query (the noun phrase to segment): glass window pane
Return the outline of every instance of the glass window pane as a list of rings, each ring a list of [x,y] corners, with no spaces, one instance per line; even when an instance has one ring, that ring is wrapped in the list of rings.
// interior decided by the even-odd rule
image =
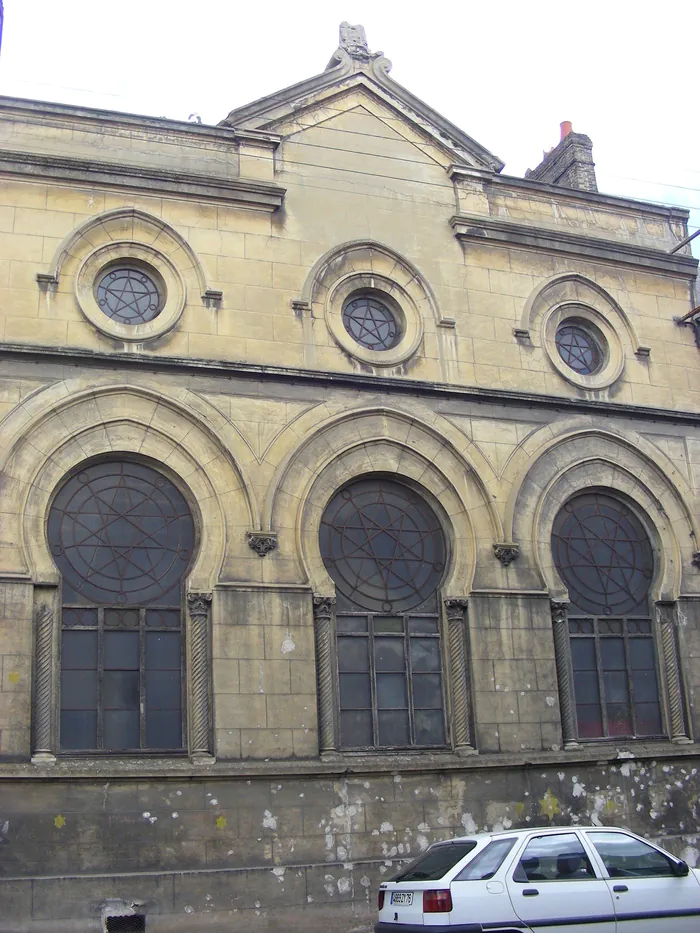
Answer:
[[[444,719],[442,710],[416,710],[415,715],[415,740],[417,745],[441,745],[445,742]]]
[[[62,624],[65,628],[77,625],[84,626],[97,626],[97,611],[83,608],[69,607],[64,606],[62,612]]]
[[[182,727],[181,714],[179,710],[149,710],[146,721],[146,740],[148,748],[170,748],[174,749],[182,747]]]
[[[66,750],[97,749],[97,712],[93,710],[62,710],[60,717],[60,738],[61,748]]]
[[[404,643],[404,638],[379,637],[375,637],[374,641],[375,659],[375,666],[377,671],[405,671]]]
[[[442,702],[441,679],[440,674],[414,674],[412,679],[413,689],[413,701],[416,709],[442,709]]]
[[[414,638],[410,639],[411,661],[412,672],[427,672],[440,671],[441,667],[440,661],[439,642],[437,639],[427,638]]]
[[[104,632],[104,670],[138,670],[140,665],[139,648],[140,650],[139,632],[118,632]]]
[[[341,709],[367,709],[371,708],[371,702],[370,679],[368,674],[358,674],[342,673],[339,675],[340,685],[340,703]]]
[[[406,709],[408,705],[405,675],[401,674],[382,674],[378,673],[376,677],[377,699],[377,707],[380,709]]]
[[[409,733],[408,711],[395,711],[378,711],[378,724],[379,730],[378,745],[387,747],[408,745],[410,740]]]
[[[595,643],[592,638],[577,638],[570,638],[570,641],[573,667],[574,671],[585,670],[596,670]]]
[[[630,663],[633,670],[655,670],[653,643],[651,638],[647,637],[645,638],[629,638],[630,658]]]
[[[599,688],[597,671],[574,671],[574,687],[577,703],[599,703]]]
[[[606,671],[603,676],[605,698],[607,703],[618,703],[627,704],[629,700],[627,677],[626,671]]]
[[[340,716],[341,724],[341,744],[345,747],[368,747],[373,745],[372,717],[370,711],[342,711]]]
[[[576,704],[579,738],[597,738],[603,736],[603,728],[601,708],[599,704]]]
[[[516,842],[516,838],[504,838],[492,842],[472,859],[467,865],[456,877],[453,881],[486,880],[492,877],[500,867],[503,861]]]
[[[643,842],[621,833],[599,832],[588,832],[587,836],[597,850],[611,878],[664,876],[673,874],[669,860],[662,853]]]
[[[179,670],[181,665],[181,637],[179,632],[147,632],[146,637],[146,669],[151,670]]]
[[[97,706],[97,671],[63,671],[61,678],[61,709],[66,710],[95,710]]]
[[[366,616],[337,616],[336,621],[336,625],[337,631],[341,633],[346,632],[366,632],[368,628],[368,620]]]
[[[625,662],[624,643],[622,638],[607,637],[600,639],[600,652],[603,669],[608,671],[615,670],[625,670],[626,665]]]
[[[438,630],[438,622],[437,618],[424,618],[410,617],[408,622],[409,628],[409,632],[413,634],[437,634]]]
[[[638,671],[638,670],[633,672],[632,678],[634,693],[635,703],[648,702],[658,702],[658,688],[655,670]]]
[[[181,706],[181,679],[179,671],[150,671],[146,677],[146,705],[148,710],[179,710]]]
[[[361,637],[339,637],[337,641],[338,647],[338,666],[340,671],[369,671],[368,639]]]
[[[62,668],[66,670],[89,670],[97,668],[97,631],[70,631],[62,633],[62,654],[61,658]]]
[[[105,671],[103,675],[102,688],[103,705],[105,709],[138,710],[139,706],[139,673],[130,671]]]
[[[652,702],[648,703],[637,703],[634,708],[636,721],[636,731],[638,735],[660,735],[662,731],[660,706],[658,702]]]
[[[402,633],[404,630],[404,618],[399,616],[392,617],[374,616],[373,620],[375,633]]]
[[[607,704],[606,709],[608,721],[608,734],[612,736],[617,736],[632,735],[632,728],[631,711],[629,705],[615,704]]]
[[[169,628],[180,628],[181,614],[178,609],[155,609],[146,612],[146,624],[148,627]]]
[[[405,881],[430,881],[440,879],[463,858],[477,846],[475,841],[461,842],[434,846],[389,880],[394,882]]]
[[[521,858],[514,877],[515,881],[521,883],[538,880],[555,881],[568,881],[596,877],[590,861],[576,835],[571,832],[553,835],[536,837],[529,842]]]
[[[120,749],[136,749],[140,747],[139,732],[139,711],[115,710],[105,710],[103,718],[104,748],[113,750]]]

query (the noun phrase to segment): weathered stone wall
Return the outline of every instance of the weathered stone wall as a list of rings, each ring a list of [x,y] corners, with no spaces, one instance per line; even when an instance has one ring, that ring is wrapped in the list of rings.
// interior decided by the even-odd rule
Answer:
[[[696,754],[671,754],[655,759],[639,748],[636,752],[602,753],[603,763],[592,754],[567,763],[548,758],[527,764],[521,756],[489,757],[435,770],[402,770],[400,758],[394,770],[378,775],[372,763],[358,761],[346,775],[334,774],[332,766],[291,769],[274,777],[224,775],[219,767],[205,776],[112,776],[107,767],[84,769],[104,773],[92,776],[26,778],[2,783],[0,863],[7,880],[0,881],[0,931],[99,931],[100,907],[107,898],[143,901],[148,930],[260,930],[325,931],[330,925],[341,933],[367,933],[372,929],[378,883],[436,840],[479,831],[576,822],[624,826],[655,839],[692,863],[698,862],[697,808],[700,789]]]

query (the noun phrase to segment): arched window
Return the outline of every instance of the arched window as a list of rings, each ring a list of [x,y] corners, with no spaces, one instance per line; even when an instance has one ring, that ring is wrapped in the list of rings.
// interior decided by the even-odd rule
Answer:
[[[662,730],[655,647],[649,597],[654,568],[653,552],[648,535],[639,519],[625,504],[606,495],[593,493],[575,497],[560,510],[553,525],[552,546],[555,565],[569,592],[570,603],[568,623],[579,739],[587,739],[662,735]]]
[[[320,542],[322,558],[338,592],[336,617],[341,747],[348,749],[444,746],[445,730],[438,604],[438,587],[444,574],[447,553],[444,536],[436,515],[423,499],[401,483],[384,479],[363,479],[344,488],[329,502],[321,521]]]
[[[194,549],[194,523],[184,496],[167,478],[144,464],[122,461],[93,463],[69,478],[59,490],[49,513],[48,536],[51,552],[62,576],[62,611],[60,713],[60,747],[62,751],[132,751],[150,749],[177,751],[184,748],[184,655],[182,586]]]

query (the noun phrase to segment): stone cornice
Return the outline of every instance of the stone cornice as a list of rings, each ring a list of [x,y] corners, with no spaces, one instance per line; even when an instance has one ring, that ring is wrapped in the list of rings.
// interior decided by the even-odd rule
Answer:
[[[631,266],[657,273],[673,274],[693,279],[697,276],[698,262],[691,256],[675,254],[630,244],[577,234],[556,229],[515,223],[481,215],[470,215],[460,214],[452,217],[450,223],[457,238],[464,242],[487,242],[497,246],[522,248],[574,256],[580,259],[592,259],[616,265]]]
[[[70,367],[101,367],[113,371],[119,366],[126,370],[132,369],[154,372],[232,377],[248,380],[318,385],[324,388],[331,385],[371,394],[380,391],[402,395],[462,401],[467,403],[505,405],[517,408],[551,410],[583,414],[593,414],[641,420],[700,426],[700,413],[687,410],[673,411],[659,408],[593,399],[571,398],[528,392],[460,385],[359,373],[343,373],[261,365],[243,362],[160,356],[131,352],[104,352],[78,348],[64,348],[2,342],[0,346],[0,360],[26,360]]]
[[[115,188],[136,190],[150,194],[189,198],[240,206],[248,209],[271,213],[282,205],[286,189],[273,183],[254,180],[188,173],[132,165],[2,149],[0,153],[0,175],[10,175],[36,179]]]

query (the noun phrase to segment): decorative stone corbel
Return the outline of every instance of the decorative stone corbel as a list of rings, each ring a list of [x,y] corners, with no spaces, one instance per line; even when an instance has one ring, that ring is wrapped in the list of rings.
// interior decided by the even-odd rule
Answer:
[[[335,707],[333,666],[335,597],[313,595],[313,608],[316,660],[318,713],[319,721],[319,751],[322,756],[332,756],[337,750],[335,723]]]
[[[211,709],[209,683],[210,677],[209,620],[212,594],[191,592],[186,596],[190,620],[190,730],[190,754],[193,760],[205,763],[212,761],[211,746]]]
[[[555,660],[558,684],[563,743],[565,749],[578,747],[578,737],[574,706],[573,676],[571,664],[568,619],[568,601],[551,600],[551,607],[555,653]]]
[[[517,559],[520,553],[520,547],[517,543],[497,543],[493,544],[494,553],[498,560],[506,567],[515,560]]]
[[[220,308],[223,297],[223,291],[215,289],[207,288],[202,295],[202,300],[207,308],[213,310],[217,310]]]
[[[696,568],[700,569],[700,551],[695,551],[692,556],[691,563]]]
[[[42,272],[36,274],[36,280],[41,290],[46,292],[57,289],[59,283],[58,276],[53,273],[40,273]]]
[[[465,598],[445,598],[444,603],[448,634],[452,711],[452,735],[455,753],[462,755],[471,754],[475,752],[471,730],[471,709],[467,671],[467,654],[465,622],[465,613],[469,602]]]
[[[257,553],[259,557],[263,558],[270,552],[278,547],[278,537],[276,533],[272,532],[247,532],[247,539],[249,547]]]

